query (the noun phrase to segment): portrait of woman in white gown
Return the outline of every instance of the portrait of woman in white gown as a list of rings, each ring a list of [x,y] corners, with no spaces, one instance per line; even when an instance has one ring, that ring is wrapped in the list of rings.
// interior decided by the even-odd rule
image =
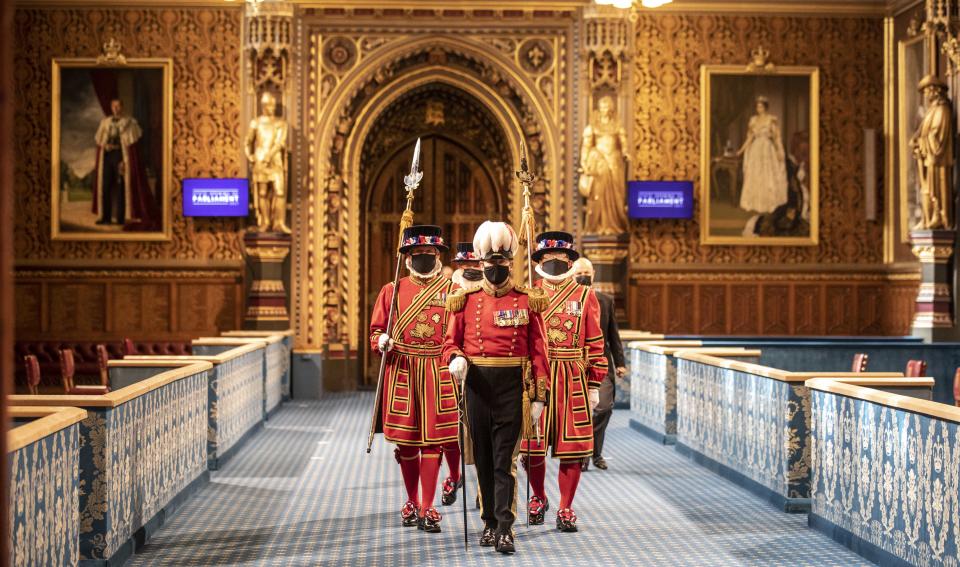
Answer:
[[[740,199],[740,209],[760,213],[770,213],[787,201],[788,180],[786,170],[785,155],[780,126],[777,117],[769,113],[769,101],[765,96],[759,96],[756,100],[756,114],[749,119],[747,137],[737,154],[743,157],[743,181]]]

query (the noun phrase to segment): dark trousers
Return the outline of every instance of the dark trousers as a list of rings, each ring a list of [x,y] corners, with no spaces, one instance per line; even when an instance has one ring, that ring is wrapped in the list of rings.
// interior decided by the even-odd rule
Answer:
[[[506,533],[511,529],[516,517],[516,452],[522,428],[522,370],[518,367],[497,368],[471,366],[467,375],[465,388],[468,418],[474,453],[481,503],[481,516],[486,526],[493,528],[499,533]]]
[[[102,164],[103,168],[102,175],[102,201],[99,205],[101,209],[101,222],[111,222],[113,218],[114,206],[116,206],[116,222],[121,224],[125,222],[125,190],[122,172],[123,164],[123,155],[121,150],[104,152]]]
[[[602,453],[605,436],[605,431],[612,415],[612,409],[610,410],[598,411],[593,414],[594,442],[594,447],[593,454],[594,458],[602,457]]]

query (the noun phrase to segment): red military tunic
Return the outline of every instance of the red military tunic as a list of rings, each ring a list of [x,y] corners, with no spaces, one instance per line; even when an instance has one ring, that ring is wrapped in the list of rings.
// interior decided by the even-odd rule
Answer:
[[[546,324],[550,373],[548,404],[540,419],[541,444],[534,439],[522,442],[522,452],[526,453],[529,445],[530,454],[543,456],[546,452],[545,442],[550,443],[554,458],[577,458],[591,455],[593,451],[593,427],[588,396],[588,389],[599,389],[606,375],[608,363],[604,353],[604,339],[600,322],[600,306],[595,294],[589,287],[579,285],[571,278],[557,285],[541,280],[534,284],[544,290],[549,299],[549,306],[541,316]]]
[[[402,445],[435,445],[457,440],[458,436],[458,406],[455,386],[441,357],[447,322],[445,300],[454,284],[445,278],[438,276],[426,283],[418,278],[407,277],[400,280],[397,311],[392,337],[395,343],[394,349],[388,353],[384,377],[382,411],[383,432],[387,440]],[[370,327],[370,345],[376,351],[379,337],[386,329],[393,284],[389,283],[382,288],[373,311]]]
[[[490,366],[496,363],[494,359],[529,358],[535,382],[545,384],[549,373],[546,355],[544,327],[540,314],[530,308],[528,291],[510,286],[493,291],[483,286],[460,291],[465,302],[462,308],[451,311],[443,354],[444,361],[450,361],[453,355],[464,356],[473,364]]]

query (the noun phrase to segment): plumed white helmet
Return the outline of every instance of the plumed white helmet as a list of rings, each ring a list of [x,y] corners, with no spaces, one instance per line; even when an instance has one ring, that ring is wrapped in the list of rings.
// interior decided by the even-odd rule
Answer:
[[[486,221],[478,227],[473,240],[473,244],[476,255],[485,260],[500,258],[512,259],[519,246],[519,242],[516,234],[511,226],[503,222]]]

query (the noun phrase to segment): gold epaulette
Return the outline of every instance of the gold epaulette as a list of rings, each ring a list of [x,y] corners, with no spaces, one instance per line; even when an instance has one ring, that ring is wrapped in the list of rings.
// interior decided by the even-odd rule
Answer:
[[[515,288],[518,292],[528,295],[528,301],[530,309],[535,312],[540,313],[545,312],[549,305],[549,299],[541,288],[530,288],[519,286]]]
[[[447,295],[446,306],[447,311],[452,312],[459,312],[463,310],[465,306],[467,295],[480,290],[480,287],[473,287],[475,288],[466,289],[462,288],[455,290]]]

